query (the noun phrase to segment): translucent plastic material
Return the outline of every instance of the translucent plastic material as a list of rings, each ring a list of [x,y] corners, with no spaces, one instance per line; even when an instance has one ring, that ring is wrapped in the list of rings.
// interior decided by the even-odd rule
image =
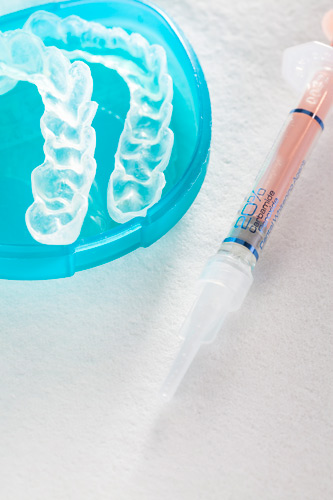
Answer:
[[[305,88],[309,83],[313,76],[316,72],[325,68],[332,69],[333,65],[333,51],[331,47],[323,43],[314,41],[288,48],[284,51],[282,65],[282,76],[293,89],[299,94],[304,91]]]
[[[33,85],[21,82],[0,98],[0,152],[1,156],[0,191],[0,277],[14,279],[46,279],[70,276],[77,272],[115,259],[141,246],[145,247],[151,245],[177,223],[187,210],[195,198],[203,182],[207,167],[211,134],[211,113],[208,89],[199,63],[193,50],[181,32],[163,12],[147,4],[134,0],[88,0],[80,1],[75,0],[39,6],[0,18],[0,30],[4,32],[22,27],[33,13],[41,8],[63,18],[76,15],[90,22],[96,21],[107,27],[120,26],[128,33],[139,33],[152,45],[161,45],[166,53],[169,73],[173,82],[173,112],[169,127],[175,137],[169,163],[163,173],[166,183],[160,200],[148,210],[146,217],[139,217],[122,224],[117,223],[110,218],[107,206],[107,189],[121,135],[130,107],[131,97],[127,83],[117,72],[99,64],[87,62],[94,80],[93,99],[99,105],[93,124],[97,139],[95,155],[98,166],[90,192],[88,210],[78,239],[74,244],[63,246],[48,246],[37,243],[28,232],[24,218],[26,210],[33,202],[31,190],[31,171],[44,161],[43,147],[44,141],[40,129],[40,121],[44,108],[40,95]],[[13,84],[7,79],[7,85]]]
[[[96,22],[88,22],[74,15],[63,19],[53,14],[43,11],[33,13],[23,28],[39,36],[47,45],[58,46],[70,60],[79,59],[104,66],[119,73],[129,87],[131,98],[130,106],[115,156],[115,166],[112,172],[108,188],[108,210],[110,215],[116,222],[123,223],[135,217],[145,216],[149,208],[160,200],[165,183],[164,171],[170,160],[174,136],[169,127],[171,119],[173,91],[172,80],[167,71],[167,62],[165,50],[159,45],[150,45],[146,39],[137,33],[129,34],[119,27],[107,28]]]
[[[45,162],[34,170],[31,178],[34,201],[26,213],[26,222],[31,235],[38,241],[45,244],[69,244],[76,240],[80,232],[88,207],[88,196],[97,166],[94,159],[95,143],[95,133],[91,125],[97,109],[96,103],[91,102],[92,88],[92,80],[89,68],[82,62],[70,63],[57,48],[47,48],[38,37],[20,30],[0,33],[0,93],[3,95],[14,88],[18,80],[24,80],[37,86],[45,107],[45,111],[41,119],[41,130],[45,141],[44,148]]]

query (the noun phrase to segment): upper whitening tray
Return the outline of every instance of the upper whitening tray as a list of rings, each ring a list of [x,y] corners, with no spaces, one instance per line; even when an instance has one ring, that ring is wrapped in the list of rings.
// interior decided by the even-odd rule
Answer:
[[[56,46],[71,60],[80,59],[90,63],[101,64],[107,68],[115,71],[125,80],[130,92],[130,106],[119,141],[107,194],[109,214],[115,222],[124,223],[135,217],[144,217],[148,209],[160,199],[165,183],[164,171],[170,160],[174,137],[169,127],[172,114],[173,82],[167,71],[166,51],[159,45],[150,45],[147,40],[137,33],[129,34],[120,27],[107,28],[97,22],[88,22],[77,16],[63,18],[44,11],[38,11],[25,22],[24,30],[36,35],[48,46]]]
[[[33,86],[21,83],[13,90],[0,98],[3,113],[0,114],[1,150],[0,204],[2,211],[0,222],[0,277],[14,279],[46,279],[70,276],[77,271],[95,266],[119,257],[140,246],[148,246],[162,236],[182,217],[197,195],[204,178],[208,159],[211,131],[211,114],[208,90],[198,61],[192,49],[184,37],[166,16],[155,8],[135,0],[123,0],[111,2],[99,1],[90,2],[85,0],[39,6],[0,18],[0,31],[20,29],[32,14],[40,9],[54,13],[62,19],[75,14],[90,22],[95,20],[109,28],[121,27],[128,33],[139,33],[151,44],[161,45],[167,53],[168,70],[173,81],[173,113],[169,129],[170,113],[167,104],[159,127],[165,131],[166,143],[169,148],[174,135],[174,145],[168,166],[162,165],[160,171],[164,171],[166,184],[159,202],[147,210],[147,215],[119,224],[111,220],[107,212],[107,188],[110,175],[110,162],[116,153],[114,176],[117,171],[117,162],[121,153],[121,142],[129,115],[129,92],[134,92],[125,70],[121,78],[113,71],[111,58],[107,69],[101,67],[97,58],[80,57],[89,63],[94,79],[94,89],[92,100],[98,102],[99,106],[93,125],[96,130],[97,144],[95,157],[98,165],[96,177],[89,196],[89,209],[79,238],[74,244],[65,246],[43,246],[33,241],[24,224],[24,213],[32,201],[30,176],[34,167],[43,161],[43,143],[39,123],[43,110],[41,100]],[[71,47],[73,58],[78,58],[80,49]],[[170,92],[166,80],[165,93]]]

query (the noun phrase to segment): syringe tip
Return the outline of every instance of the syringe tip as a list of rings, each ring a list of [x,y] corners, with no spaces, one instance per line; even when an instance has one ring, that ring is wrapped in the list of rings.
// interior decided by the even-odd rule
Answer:
[[[199,294],[193,306],[182,327],[180,334],[184,341],[181,349],[173,365],[171,370],[160,391],[164,399],[169,400],[172,398],[189,367],[200,348],[200,346],[204,343],[213,341],[227,314],[230,310],[232,299],[232,295],[228,288],[215,283],[207,282],[202,286]]]
[[[200,285],[197,298],[181,330],[181,336],[184,340],[182,347],[160,391],[163,397],[168,400],[172,398],[195,356],[203,343],[208,343],[212,342],[220,329],[228,313],[239,309],[253,281],[251,266],[247,263],[242,263],[239,259],[228,254],[217,254],[207,263],[200,280]]]
[[[322,20],[322,29],[325,35],[331,44],[333,44],[333,9],[331,9],[325,14]]]

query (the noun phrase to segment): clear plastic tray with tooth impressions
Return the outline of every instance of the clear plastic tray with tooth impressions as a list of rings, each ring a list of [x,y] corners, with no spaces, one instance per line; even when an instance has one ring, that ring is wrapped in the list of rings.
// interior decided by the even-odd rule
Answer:
[[[93,91],[89,93],[89,74],[85,75],[87,92],[81,94],[80,115],[81,139],[79,148],[70,118],[62,113],[60,121],[55,111],[53,93],[62,105],[67,98],[49,90],[43,98],[43,88],[30,78],[15,74],[12,69],[0,74],[0,138],[1,161],[0,186],[0,277],[12,279],[46,279],[70,276],[77,271],[95,266],[117,258],[140,246],[148,246],[162,236],[182,217],[197,195],[206,173],[211,133],[211,113],[208,91],[202,71],[193,50],[180,32],[165,15],[150,5],[133,0],[91,2],[83,0],[44,5],[0,18],[0,43],[6,32],[23,28],[27,35],[38,38],[43,55],[53,50],[63,73],[73,74],[68,85],[73,85],[74,70],[88,64],[93,81]],[[66,186],[76,182],[75,192],[80,191],[73,204],[69,193],[71,212],[67,208],[67,200],[47,198],[47,183],[54,175],[51,164],[49,180],[36,167],[55,155],[58,162],[68,153],[77,173],[66,172]],[[52,236],[47,242],[32,233],[45,214],[44,205],[54,211],[59,208],[58,224],[65,243],[70,225],[76,220],[79,236],[73,244],[53,245]],[[50,135],[60,127],[64,144],[50,149]],[[88,176],[80,179],[78,165],[84,157]],[[64,145],[73,141],[74,154]],[[54,221],[47,220],[46,228],[51,224],[50,235]],[[94,153],[94,130],[96,134],[96,149]],[[97,113],[93,101],[98,103]],[[95,175],[94,157],[97,164]]]

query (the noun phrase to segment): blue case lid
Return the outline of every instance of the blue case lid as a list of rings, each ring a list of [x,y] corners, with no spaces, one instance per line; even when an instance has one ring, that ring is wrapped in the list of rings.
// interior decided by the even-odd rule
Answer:
[[[88,213],[79,238],[74,244],[66,246],[48,246],[39,244],[32,239],[25,225],[25,211],[32,202],[30,174],[32,170],[43,161],[43,143],[39,123],[44,108],[37,90],[22,81],[10,92],[0,97],[0,152],[1,156],[0,193],[0,278],[24,280],[49,279],[72,276],[75,272],[93,267],[113,260],[139,247],[147,247],[160,238],[179,221],[191,205],[199,191],[206,173],[211,137],[211,108],[207,85],[198,60],[192,48],[178,27],[159,9],[149,4],[134,0],[103,1],[71,0],[65,2],[48,4],[20,11],[0,18],[0,30],[4,31],[21,28],[29,16],[36,10],[47,10],[63,17],[75,14],[89,21],[97,21],[108,26],[120,26],[130,32],[139,32],[151,43],[158,43],[166,49],[168,60],[168,68],[174,83],[173,115],[170,127],[176,137],[170,162],[165,172],[166,184],[159,202],[149,210],[146,217],[134,219],[124,224],[117,224],[107,216],[106,199],[107,184],[112,168],[113,157],[129,104],[128,89],[119,76],[101,66],[91,65],[94,82],[94,98],[100,105],[93,124],[97,134],[97,145],[96,149],[97,171]],[[105,223],[102,230],[92,223],[92,213],[96,213],[96,204],[100,213],[105,214]]]

